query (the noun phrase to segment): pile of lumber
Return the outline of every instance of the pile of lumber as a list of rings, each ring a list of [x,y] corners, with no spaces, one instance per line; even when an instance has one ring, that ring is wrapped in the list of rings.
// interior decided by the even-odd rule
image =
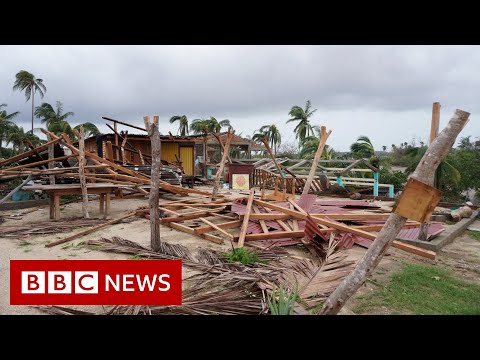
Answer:
[[[50,177],[54,177],[56,182],[77,182],[80,177],[80,168],[79,164],[80,152],[79,148],[75,147],[66,133],[58,136],[46,130],[41,130],[51,139],[46,143],[14,157],[0,161],[0,182],[28,176],[34,179],[53,182]],[[122,185],[123,189],[147,195],[151,184],[150,175],[123,166],[103,158],[94,153],[83,151],[87,164],[84,168],[86,182],[93,183],[112,183]],[[210,195],[210,194],[199,190],[189,189],[160,180],[160,190],[171,193],[185,195],[191,194]],[[58,144],[70,150],[71,154],[57,157],[50,150],[48,156],[41,154]],[[76,159],[77,164],[65,167],[65,163],[60,163],[68,159]]]
[[[218,244],[223,244],[225,240],[237,243],[237,247],[241,247],[245,244],[263,248],[296,245],[307,245],[310,249],[322,253],[329,240],[330,234],[334,234],[339,247],[345,249],[352,248],[354,244],[368,248],[377,236],[372,232],[378,232],[383,226],[390,213],[383,211],[377,206],[365,201],[325,201],[310,194],[302,196],[298,202],[291,199],[282,202],[264,201],[255,197],[253,190],[248,198],[240,198],[233,201],[225,198],[215,201],[206,201],[200,198],[159,203],[159,208],[162,225],[193,235]],[[436,253],[395,240],[393,246],[409,252],[429,258],[434,258]],[[421,226],[420,222],[408,221],[402,229],[406,233]],[[428,232],[433,236],[444,230],[440,224],[431,224],[432,232]],[[149,218],[148,209],[144,209],[144,216]]]

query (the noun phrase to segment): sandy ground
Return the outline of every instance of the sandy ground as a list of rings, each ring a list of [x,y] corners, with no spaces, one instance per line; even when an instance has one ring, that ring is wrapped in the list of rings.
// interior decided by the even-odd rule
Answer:
[[[26,239],[19,239],[2,237],[0,224],[0,283],[4,285],[0,287],[0,314],[45,314],[34,308],[26,306],[11,306],[9,299],[9,259],[128,259],[128,255],[108,253],[93,250],[77,245],[87,240],[119,236],[149,247],[150,239],[149,221],[145,219],[137,219],[131,222],[113,225],[65,244],[50,248],[45,247],[46,243],[63,238],[87,228],[80,228],[69,233],[41,236],[33,236]],[[479,263],[480,243],[465,236],[461,240],[445,247],[437,261],[447,264],[468,276],[478,276],[480,272]],[[161,226],[161,236],[164,241],[174,244],[181,244],[193,251],[200,247],[204,247],[220,250],[228,250],[231,245],[227,242],[223,245],[218,245],[195,236]],[[391,248],[376,270],[373,278],[384,276],[400,268],[400,261],[409,261],[435,263],[435,261],[428,260]],[[112,199],[111,211],[108,217],[114,219],[126,215],[141,206],[148,206],[148,199],[143,198],[129,199]],[[19,220],[6,220],[5,225],[30,224],[49,220],[49,210],[47,206],[25,215]],[[67,204],[61,207],[61,218],[81,216],[81,202]],[[366,249],[356,246],[347,252],[352,260],[358,260],[364,253]],[[98,209],[98,200],[90,200],[89,205],[90,217],[100,217]],[[287,249],[296,255],[310,256],[302,247],[291,247]],[[245,196],[249,194],[223,190],[223,194],[233,197]],[[187,198],[173,195],[160,201],[182,200]],[[24,211],[5,211],[1,215],[6,216]],[[78,307],[91,311],[100,310],[100,307]],[[471,271],[470,261],[475,261],[476,273]],[[184,267],[183,272],[184,278],[190,274],[190,270]],[[371,288],[368,283],[359,292],[367,291]],[[389,203],[378,203],[390,211]],[[348,303],[342,313],[350,313]],[[206,187],[195,187],[200,190],[211,190]],[[480,227],[479,223],[473,226]]]

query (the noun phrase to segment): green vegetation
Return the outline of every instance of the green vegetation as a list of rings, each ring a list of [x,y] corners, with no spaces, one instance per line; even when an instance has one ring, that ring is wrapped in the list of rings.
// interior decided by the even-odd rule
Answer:
[[[274,288],[271,295],[268,296],[268,304],[271,315],[290,315],[298,297],[298,289],[294,291],[287,293],[283,286],[280,286],[278,289]]]
[[[226,119],[219,121],[214,117],[210,116],[210,119],[194,119],[190,125],[190,130],[195,134],[202,134],[204,130],[211,133],[216,133],[220,132],[223,127],[232,128],[231,123],[230,125],[230,120]]]
[[[38,91],[42,99],[47,89],[43,83],[43,79],[38,79],[32,74],[24,70],[20,70],[16,75],[16,79],[14,83],[13,90],[16,90],[24,92],[27,101],[32,99],[32,115],[31,131],[33,134],[34,126],[34,103],[35,93]]]
[[[479,231],[475,231],[467,230],[467,235],[468,233],[469,237],[475,240],[480,241],[480,233]]]
[[[274,150],[274,154],[277,155],[277,148],[281,143],[281,136],[280,132],[278,128],[274,123],[270,125],[263,125],[260,129],[255,131],[254,135],[252,137],[252,141],[259,143],[262,143],[261,139],[265,136],[268,139],[270,147]]]
[[[180,136],[184,136],[189,135],[189,132],[188,119],[186,115],[178,116],[180,115],[174,115],[176,116],[172,116],[169,121],[171,125],[177,121],[179,122],[179,126],[178,133]]]
[[[292,116],[286,123],[294,122],[298,122],[297,126],[295,127],[294,131],[296,135],[296,139],[301,143],[303,142],[305,138],[309,137],[310,135],[314,135],[314,127],[310,124],[310,119],[317,110],[317,109],[311,110],[311,103],[308,99],[304,109],[296,105],[292,107],[288,115]]]
[[[222,253],[222,256],[229,262],[239,262],[245,265],[249,265],[257,263],[259,260],[257,253],[254,250],[250,251],[244,248],[237,248],[225,253]]]
[[[144,257],[140,255],[137,254],[135,255],[130,256],[126,259],[131,260],[145,260],[145,257]]]
[[[388,284],[374,290],[369,294],[357,298],[357,304],[353,310],[356,313],[365,313],[374,311],[381,307],[386,307],[398,314],[438,314],[442,315],[453,314],[480,314],[480,284],[472,283],[457,278],[447,270],[436,266],[424,265],[404,264],[402,271],[393,274]]]

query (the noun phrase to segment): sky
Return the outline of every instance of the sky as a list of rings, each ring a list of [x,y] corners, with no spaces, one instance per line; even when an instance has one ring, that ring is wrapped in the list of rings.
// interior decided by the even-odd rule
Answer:
[[[219,120],[229,119],[239,135],[250,135],[263,125],[275,124],[281,129],[282,143],[295,143],[294,124],[287,124],[290,108],[295,105],[303,107],[308,99],[317,110],[311,119],[312,125],[325,125],[332,133],[327,143],[338,151],[347,151],[359,135],[369,136],[376,150],[403,142],[428,141],[433,102],[441,102],[440,130],[447,123],[457,108],[471,113],[470,121],[459,136],[480,137],[480,123],[475,119],[480,110],[480,46],[393,46],[255,45],[251,46],[195,45],[169,46],[163,45],[141,46],[68,45],[0,46],[0,104],[6,103],[8,112],[21,111],[15,122],[27,130],[31,127],[31,103],[26,101],[24,94],[12,89],[17,71],[26,70],[43,79],[47,91],[43,100],[36,96],[36,104],[63,102],[64,110],[76,113],[68,120],[74,125],[85,122],[95,123],[104,134],[110,131],[101,117],[106,116],[143,127],[143,115],[159,115],[161,133],[176,133],[179,126],[168,124],[172,115],[186,115],[189,120],[213,116]],[[39,119],[35,119],[35,126],[41,126]],[[130,129],[129,133],[140,132]]]

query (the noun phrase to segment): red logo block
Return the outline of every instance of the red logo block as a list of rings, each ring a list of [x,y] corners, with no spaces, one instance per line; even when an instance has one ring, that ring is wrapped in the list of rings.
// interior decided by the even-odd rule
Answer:
[[[182,299],[182,267],[181,260],[10,260],[10,305],[181,305]]]

